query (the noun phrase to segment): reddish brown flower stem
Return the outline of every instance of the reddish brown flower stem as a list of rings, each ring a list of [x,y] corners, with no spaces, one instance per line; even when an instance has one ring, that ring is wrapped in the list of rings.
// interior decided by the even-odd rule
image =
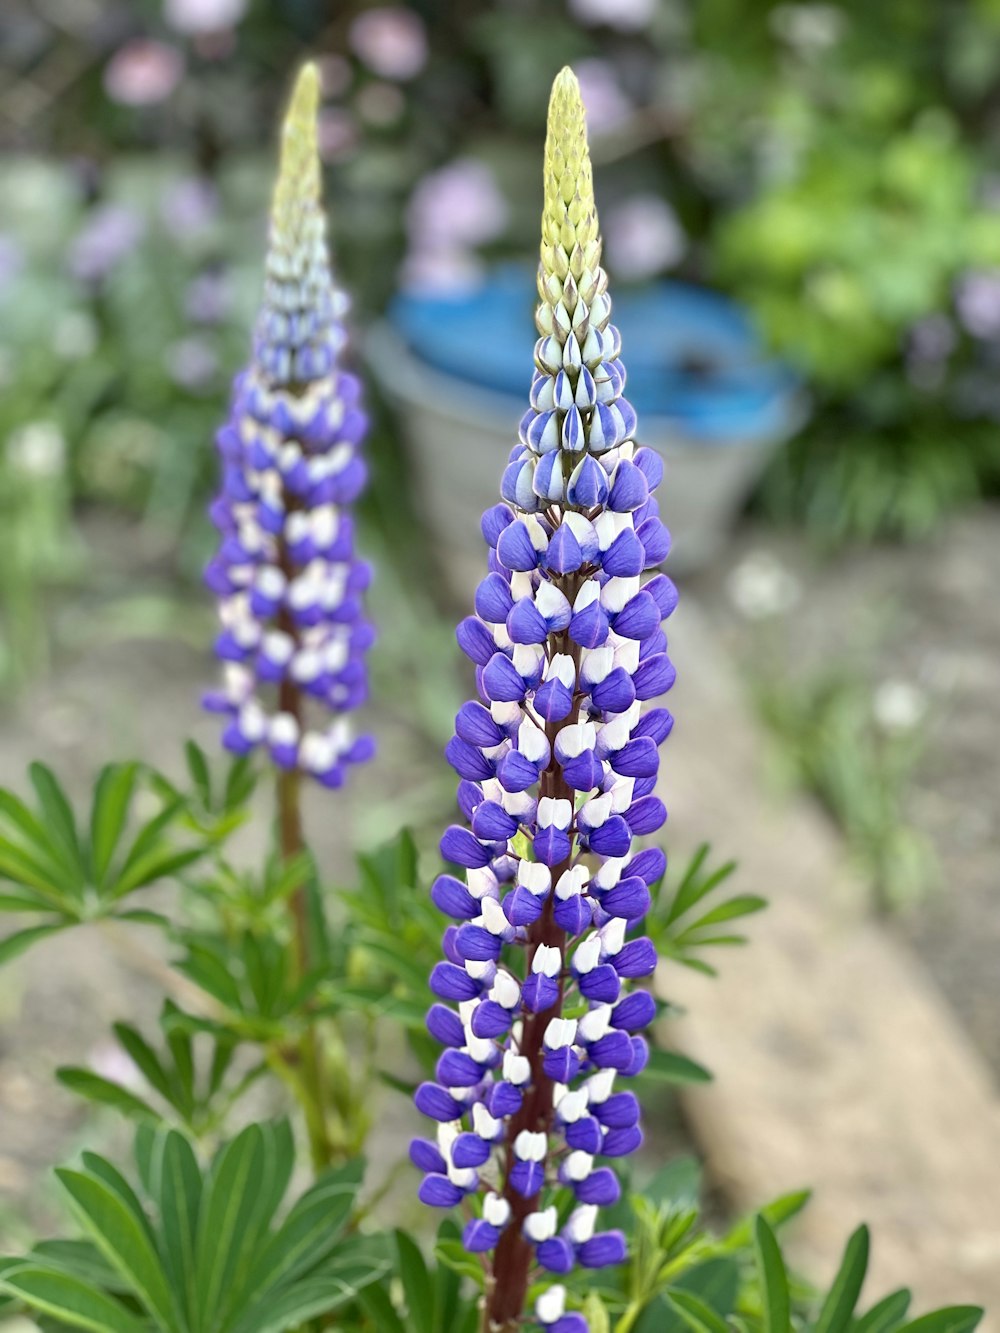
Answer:
[[[525,1218],[537,1208],[539,1195],[526,1200],[509,1183],[514,1160],[513,1143],[522,1131],[550,1133],[554,1122],[553,1083],[544,1072],[543,1036],[550,1020],[562,1011],[564,978],[560,976],[558,1001],[545,1011],[525,1017],[519,1053],[528,1059],[531,1072],[527,1093],[520,1111],[510,1119],[504,1150],[504,1196],[512,1211],[493,1256],[492,1270],[487,1276],[482,1333],[514,1333],[520,1326],[532,1273],[533,1247],[521,1232]],[[576,722],[575,707],[563,721],[546,724],[545,732],[551,747],[550,763],[540,777],[539,796],[568,800],[573,809],[576,793],[567,784],[555,755],[555,741],[562,727]],[[554,893],[550,891],[543,914],[529,930],[527,946],[528,973],[538,945],[557,946],[564,955],[568,936],[554,921]],[[549,637],[549,656],[569,654],[578,670],[580,650],[564,632]],[[556,582],[572,606],[583,579],[572,575]],[[551,871],[553,887],[573,862],[574,824],[570,824],[570,855]]]

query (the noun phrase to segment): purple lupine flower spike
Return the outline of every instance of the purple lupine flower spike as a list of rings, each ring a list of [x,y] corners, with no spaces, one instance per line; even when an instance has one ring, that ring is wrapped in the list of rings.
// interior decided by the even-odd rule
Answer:
[[[301,71],[284,125],[280,171],[272,208],[265,288],[250,365],[235,381],[228,420],[217,436],[223,487],[210,512],[221,537],[218,551],[206,570],[206,582],[219,599],[221,625],[215,651],[223,664],[222,686],[205,697],[206,707],[225,716],[223,745],[240,755],[264,746],[279,769],[301,771],[334,788],[342,784],[348,765],[371,757],[371,738],[352,738],[347,715],[368,696],[364,656],[374,637],[364,617],[362,597],[370,579],[370,567],[356,557],[351,506],[367,479],[360,447],[366,428],[358,378],[339,367],[346,299],[331,280],[316,138],[319,81],[315,65]]]
[[[657,831],[667,814],[655,791],[659,745],[671,731],[671,714],[651,704],[675,679],[661,625],[677,602],[672,582],[656,572],[670,543],[653,495],[663,470],[657,454],[634,443],[636,415],[623,395],[625,377],[603,269],[582,101],[575,76],[567,68],[555,80],[549,114],[534,375],[530,398],[501,486],[503,501],[482,517],[490,568],[475,597],[476,614],[458,626],[458,643],[475,664],[479,698],[462,706],[447,753],[460,778],[459,803],[467,821],[446,831],[440,848],[465,874],[439,876],[431,894],[452,921],[430,984],[437,998],[427,1022],[443,1048],[435,1080],[419,1088],[415,1104],[438,1124],[437,1139],[415,1142],[411,1158],[425,1174],[419,1196],[434,1207],[464,1202],[473,1214],[463,1236],[468,1250],[489,1253],[485,1328],[502,1333],[522,1327],[527,1288],[538,1276],[617,1264],[626,1256],[622,1233],[601,1227],[600,1211],[620,1195],[613,1164],[641,1144],[639,1106],[626,1081],[644,1068],[649,1052],[641,1033],[656,1013],[653,998],[631,984],[655,971],[656,949],[638,930],[666,858],[658,849],[635,850],[634,838]],[[556,1333],[586,1330],[584,1315],[565,1311],[565,1292],[554,1285],[537,1302],[538,1326]],[[554,1201],[557,1189],[572,1190],[575,1206],[561,1219]]]

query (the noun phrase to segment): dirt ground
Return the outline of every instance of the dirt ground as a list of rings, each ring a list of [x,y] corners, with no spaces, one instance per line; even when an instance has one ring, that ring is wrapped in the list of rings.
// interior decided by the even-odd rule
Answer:
[[[914,547],[891,546],[818,558],[799,536],[746,527],[712,570],[692,581],[688,591],[696,595],[749,681],[768,662],[790,682],[813,676],[834,664],[878,689],[887,687],[922,710],[922,746],[904,800],[905,818],[929,840],[936,863],[929,892],[891,916],[889,925],[917,954],[1000,1080],[1000,689],[1000,507],[985,506],[950,522],[933,542]]]

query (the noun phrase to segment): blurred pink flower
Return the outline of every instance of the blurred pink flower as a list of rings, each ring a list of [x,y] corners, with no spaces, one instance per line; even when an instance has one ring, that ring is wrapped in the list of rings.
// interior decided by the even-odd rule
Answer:
[[[426,63],[428,56],[428,41],[424,23],[417,14],[401,6],[384,6],[363,11],[352,22],[349,33],[350,46],[356,55],[374,72],[385,79],[407,80],[419,73]]]
[[[243,19],[247,6],[246,0],[164,0],[163,12],[165,21],[177,31],[194,36],[217,33],[234,28]]]
[[[661,197],[651,194],[634,196],[605,212],[605,236],[609,266],[616,276],[627,280],[642,281],[675,265],[684,255],[686,248],[685,234],[674,212]]]
[[[955,301],[959,320],[969,333],[976,338],[987,339],[1000,336],[1000,268],[971,270],[960,278],[956,288]]]
[[[461,158],[423,177],[414,190],[407,209],[407,226],[412,250],[423,252],[461,248],[483,243],[500,235],[506,226],[508,206],[491,169],[483,162],[473,158]]]
[[[474,287],[480,280],[484,271],[483,266],[472,252],[456,247],[434,251],[414,252],[407,257],[402,274],[402,285],[408,291],[439,295],[457,294]]]
[[[641,30],[648,26],[656,11],[657,0],[570,0],[569,7],[574,16],[582,22],[591,25],[607,25],[625,31]]]
[[[349,157],[356,148],[358,140],[358,128],[354,116],[348,111],[341,108],[325,108],[320,111],[318,119],[318,140],[320,155],[326,162],[337,162]]]
[[[574,68],[578,78],[584,103],[586,107],[588,126],[595,135],[611,133],[627,121],[633,113],[634,106],[621,87],[615,68],[609,61],[597,57],[579,62]]]
[[[111,99],[123,105],[134,106],[146,106],[162,102],[173,93],[183,76],[184,62],[181,53],[174,47],[158,41],[143,39],[134,39],[122,46],[111,58],[105,67],[103,77],[105,90]]]

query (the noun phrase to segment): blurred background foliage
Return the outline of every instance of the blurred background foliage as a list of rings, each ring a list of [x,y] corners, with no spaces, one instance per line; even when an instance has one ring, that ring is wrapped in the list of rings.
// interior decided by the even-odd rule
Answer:
[[[775,518],[802,523],[823,540],[922,535],[952,506],[995,488],[1000,474],[1000,164],[997,160],[1000,0],[918,5],[906,0],[775,3],[758,0],[430,0],[396,4],[308,0],[7,0],[0,21],[5,76],[0,94],[0,143],[6,151],[0,212],[0,528],[8,669],[45,651],[35,590],[85,572],[72,521],[96,503],[142,517],[148,547],[180,554],[182,572],[198,571],[208,538],[202,511],[215,469],[210,442],[230,376],[244,357],[259,281],[274,119],[293,67],[306,51],[320,56],[325,88],[322,135],[340,270],[349,276],[360,326],[379,314],[399,287],[449,289],[497,257],[530,255],[536,242],[538,190],[525,184],[524,163],[537,160],[549,84],[558,65],[574,63],[588,105],[609,268],[617,285],[646,283],[666,273],[726,291],[747,306],[771,346],[800,369],[812,394],[812,419],[765,476],[756,503]],[[419,533],[403,451],[386,406],[375,404],[374,466],[391,484],[373,487],[367,503],[374,548],[409,552]]]

